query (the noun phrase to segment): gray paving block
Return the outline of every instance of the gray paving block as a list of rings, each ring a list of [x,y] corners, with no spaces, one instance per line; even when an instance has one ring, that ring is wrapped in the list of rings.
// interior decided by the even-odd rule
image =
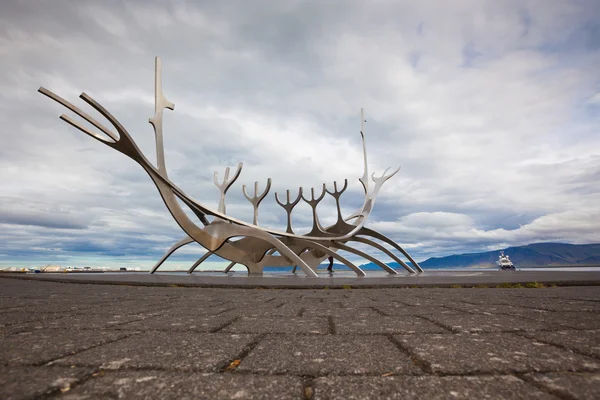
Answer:
[[[548,313],[553,311],[528,308],[505,304],[504,305],[484,304],[455,303],[447,306],[449,308],[469,313],[482,314],[499,314],[520,315],[538,312],[539,313]]]
[[[295,374],[316,376],[327,374],[383,374],[388,372],[407,374],[422,374],[421,370],[413,364],[409,357],[398,350],[386,337],[376,336],[367,337],[344,335],[305,336],[283,336],[277,335],[264,338],[241,363],[237,370],[255,373],[282,374]]]
[[[142,299],[129,299],[127,300],[116,300],[106,303],[98,304],[93,307],[84,310],[80,313],[86,314],[125,315],[136,315],[151,316],[166,312],[173,308],[172,302],[168,301],[154,302],[148,302],[145,298],[144,301],[139,301]]]
[[[351,319],[345,318],[333,318],[335,329],[337,334],[394,334],[399,333],[403,334],[424,333],[446,333],[449,331],[424,319],[414,316],[408,316],[404,315],[391,317],[377,315],[372,317],[357,316]]]
[[[558,395],[562,398],[577,399],[600,399],[600,373],[549,373],[545,374],[527,374],[524,379],[530,380],[549,391]]]
[[[327,318],[319,317],[308,318],[300,317],[293,318],[241,318],[224,328],[222,332],[243,333],[253,333],[264,334],[268,333],[307,334],[327,334],[329,329]]]
[[[377,302],[369,299],[365,296],[355,299],[340,299],[336,302],[329,302],[322,304],[318,305],[319,308],[332,308],[336,307],[343,308],[369,308],[375,306],[379,304],[384,304],[387,302]]]
[[[106,369],[133,368],[148,368],[210,372],[217,370],[237,358],[256,336],[249,335],[219,334],[188,332],[162,332],[154,331],[144,333],[103,346],[97,347],[57,361],[61,365],[68,365],[96,366]]]
[[[329,307],[320,307],[318,308],[306,308],[301,316],[306,317],[327,317],[329,316],[343,318],[368,317],[374,317],[382,314],[370,308],[351,308]]]
[[[18,309],[22,309],[26,308],[32,311],[39,308],[47,303],[40,299],[28,299],[15,296],[13,297],[4,297],[0,298],[0,312],[4,312]]]
[[[297,377],[240,375],[238,374],[182,373],[166,371],[143,371],[113,372],[109,371],[91,379],[60,398],[67,400],[79,400],[105,398],[126,399],[146,399],[150,398],[165,399],[303,399],[303,385],[301,379]]]
[[[560,330],[562,331],[544,332],[533,332],[523,333],[523,335],[541,341],[546,342],[580,352],[591,356],[600,357],[600,331],[596,330]]]
[[[463,399],[550,399],[554,397],[513,376],[444,377],[428,376],[401,376],[379,377],[351,376],[339,377],[322,377],[313,381],[314,391],[314,400],[391,399]]]
[[[408,349],[410,353],[426,363],[434,373],[468,374],[479,373],[499,373],[553,371],[587,371],[600,369],[600,362],[592,358],[576,354],[564,349],[545,344],[509,333],[484,333],[480,334],[465,334],[443,335],[431,334],[395,336],[402,346]]]
[[[233,321],[235,317],[221,315],[211,316],[201,316],[179,315],[163,314],[163,315],[114,326],[113,329],[135,330],[146,331],[150,330],[169,331],[186,331],[209,332],[216,330]]]
[[[546,325],[541,322],[516,316],[500,314],[460,314],[448,315],[436,314],[427,316],[432,320],[435,321],[452,330],[458,332],[491,332],[514,331],[531,331],[544,329]]]
[[[22,310],[17,311],[11,311],[0,313],[0,332],[4,331],[9,327],[18,324],[34,321],[46,320],[51,319],[59,318],[64,316],[64,314],[56,313],[52,313],[30,312]]]
[[[233,317],[258,317],[256,318],[265,317],[296,317],[302,309],[311,308],[308,306],[297,304],[290,305],[277,300],[274,303],[262,304],[254,306],[250,306],[246,304],[242,307],[237,307],[223,314]]]
[[[168,308],[160,310],[161,315],[181,316],[196,317],[205,317],[219,315],[229,312],[235,309],[235,306],[221,303],[217,305],[210,306],[200,303],[199,305],[189,300],[188,304],[183,304],[175,306],[172,305]]]
[[[94,371],[89,368],[40,367],[14,366],[9,367],[0,367],[0,398],[5,400],[28,399],[39,396],[50,394],[55,392],[66,391],[74,384],[92,375]]]
[[[444,298],[443,296],[423,297],[418,296],[416,291],[414,295],[410,296],[400,299],[396,300],[398,303],[418,307],[439,307],[444,306],[448,303],[448,299]]]
[[[519,304],[522,306],[538,308],[553,311],[565,311],[588,312],[600,313],[600,302],[581,301],[561,298],[534,299],[525,299]]]
[[[129,322],[145,319],[143,316],[122,314],[118,315],[98,315],[93,314],[89,315],[70,315],[59,318],[39,320],[22,324],[12,325],[4,329],[5,332],[12,333],[31,331],[49,330],[56,329],[63,330],[98,329],[104,329],[113,328]],[[62,335],[60,332],[56,335]]]
[[[83,330],[75,330],[71,332],[49,331],[29,332],[12,335],[7,335],[0,338],[0,363],[9,364],[37,364],[44,363],[57,358],[66,356],[85,349],[125,337],[133,333],[124,331],[118,332]]]
[[[440,306],[432,306],[428,305],[422,306],[413,306],[393,304],[378,304],[373,307],[382,313],[389,316],[408,315],[424,315],[444,313],[447,314],[461,314],[461,311],[455,310]]]
[[[585,312],[558,312],[538,313],[540,312],[523,313],[521,316],[542,322],[548,330],[556,330],[568,328],[589,330],[596,329],[596,330],[600,329],[600,314]]]

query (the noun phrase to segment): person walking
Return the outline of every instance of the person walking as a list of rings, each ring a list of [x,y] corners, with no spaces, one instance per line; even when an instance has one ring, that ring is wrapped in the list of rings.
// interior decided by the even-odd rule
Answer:
[[[333,273],[334,272],[332,268],[333,266],[333,256],[329,256],[328,258],[329,262],[329,264],[327,268],[327,270],[329,273]]]

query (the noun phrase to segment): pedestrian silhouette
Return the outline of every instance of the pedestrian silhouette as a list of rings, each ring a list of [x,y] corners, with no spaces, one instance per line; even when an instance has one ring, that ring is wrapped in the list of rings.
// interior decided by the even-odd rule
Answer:
[[[327,271],[331,273],[334,272],[332,268],[333,266],[333,257],[331,256],[329,257],[328,258],[329,262],[329,266],[327,267]]]

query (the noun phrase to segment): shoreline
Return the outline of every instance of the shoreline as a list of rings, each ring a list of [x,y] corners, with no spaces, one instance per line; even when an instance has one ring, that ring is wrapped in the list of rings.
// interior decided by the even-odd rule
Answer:
[[[316,279],[300,275],[274,273],[255,276],[244,273],[196,273],[192,275],[172,273],[144,274],[111,273],[59,274],[44,273],[32,274],[1,274],[0,278],[68,283],[115,285],[185,287],[240,288],[307,289],[391,288],[446,287],[450,288],[461,287],[494,287],[528,285],[533,287],[546,286],[579,286],[600,285],[600,271],[440,271],[409,275],[409,274],[388,275],[384,273],[369,275],[365,277],[357,277],[339,272],[332,275],[321,271]]]

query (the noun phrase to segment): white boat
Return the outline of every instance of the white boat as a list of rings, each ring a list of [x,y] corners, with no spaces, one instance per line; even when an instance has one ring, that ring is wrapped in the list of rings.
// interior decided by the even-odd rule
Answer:
[[[506,256],[502,250],[500,253],[499,259],[497,262],[500,268],[500,270],[515,270],[515,267],[507,254]]]

